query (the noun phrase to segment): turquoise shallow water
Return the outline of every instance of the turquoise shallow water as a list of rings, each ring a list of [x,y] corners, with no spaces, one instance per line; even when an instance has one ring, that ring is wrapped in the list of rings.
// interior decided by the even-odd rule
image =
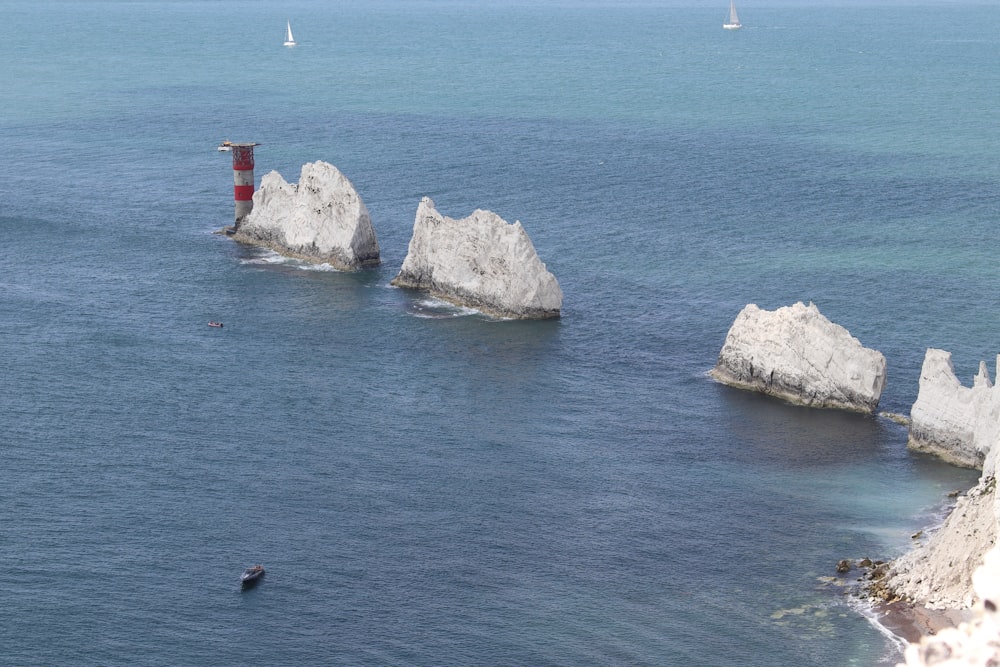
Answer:
[[[722,31],[725,8],[561,3],[509,6],[467,2],[371,2],[339,7],[317,2],[0,2],[0,146],[0,348],[0,545],[6,565],[0,619],[0,661],[15,664],[442,664],[891,665],[897,650],[824,579],[839,558],[900,554],[915,530],[935,521],[947,491],[971,485],[976,476],[906,452],[906,430],[887,420],[799,409],[718,386],[706,378],[734,316],[750,301],[769,309],[808,299],[890,362],[884,410],[908,412],[926,347],[949,349],[965,382],[996,353],[997,271],[991,247],[997,215],[998,8],[970,4],[741,8],[743,31]],[[387,286],[405,255],[417,202],[426,194],[452,218],[484,207],[523,224],[566,295],[561,321],[496,323]],[[230,159],[213,148],[225,139],[258,141],[257,175],[275,168],[293,182],[304,161],[330,160],[353,181],[370,210],[383,251],[383,267],[356,275],[319,271],[232,244],[214,233],[233,218]],[[269,568],[259,588],[241,595],[237,575],[253,561]],[[291,20],[299,47],[282,48],[284,20]]]

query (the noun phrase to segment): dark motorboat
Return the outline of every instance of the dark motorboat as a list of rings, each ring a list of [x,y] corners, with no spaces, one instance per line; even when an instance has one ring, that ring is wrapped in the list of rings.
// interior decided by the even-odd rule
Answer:
[[[251,588],[257,584],[264,575],[265,571],[262,565],[255,565],[244,570],[241,576],[241,585],[243,589]]]

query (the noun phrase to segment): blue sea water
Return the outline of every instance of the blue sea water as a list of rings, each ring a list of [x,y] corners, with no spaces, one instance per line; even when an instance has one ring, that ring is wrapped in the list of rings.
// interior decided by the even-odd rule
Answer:
[[[983,3],[739,4],[744,30],[722,31],[725,4],[361,0],[355,3],[162,0],[0,2],[0,585],[0,663],[15,665],[882,665],[899,659],[898,649],[829,578],[839,558],[895,556],[907,549],[911,533],[938,520],[948,491],[969,487],[977,475],[906,452],[906,429],[887,419],[802,409],[720,386],[706,378],[736,313],[751,301],[769,309],[807,300],[889,360],[883,410],[908,413],[926,347],[949,349],[965,382],[999,351],[996,240],[1000,89],[1000,7]],[[425,195],[452,218],[482,207],[523,224],[566,295],[561,320],[542,322],[496,321],[387,286],[404,258],[417,203]],[[257,176],[274,169],[293,182],[305,161],[329,160],[351,178],[371,212],[383,253],[383,267],[354,275],[319,269],[236,245],[215,232],[233,219],[231,159],[214,148],[221,139],[257,142]],[[258,561],[269,571],[259,588],[240,593],[238,573]],[[282,48],[285,20],[290,20],[300,46]]]

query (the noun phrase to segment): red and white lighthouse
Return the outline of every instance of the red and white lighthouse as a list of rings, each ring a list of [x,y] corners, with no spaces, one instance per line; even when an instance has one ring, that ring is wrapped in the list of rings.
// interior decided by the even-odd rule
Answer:
[[[252,197],[254,190],[254,147],[258,143],[233,143],[231,147],[233,161],[234,183],[235,222],[236,228],[240,223],[251,211],[253,207]]]

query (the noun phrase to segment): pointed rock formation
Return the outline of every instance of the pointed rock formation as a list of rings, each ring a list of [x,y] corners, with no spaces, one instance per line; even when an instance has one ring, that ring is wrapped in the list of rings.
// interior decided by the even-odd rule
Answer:
[[[321,161],[303,165],[298,184],[289,184],[275,170],[262,177],[260,188],[253,194],[253,210],[238,225],[233,235],[235,241],[271,248],[284,255],[319,263],[328,263],[339,270],[353,270],[378,265],[380,261],[380,249],[367,208],[350,182],[334,165]]]
[[[395,286],[429,291],[436,297],[498,317],[517,319],[539,319],[560,317],[562,292],[556,279],[539,259],[532,243],[519,222],[508,223],[491,211],[477,210],[465,219],[456,220],[440,215],[431,199],[424,197],[419,204],[407,255],[398,274],[390,283]]]
[[[767,394],[798,404],[813,407],[842,409],[870,414],[874,412],[886,383],[886,364],[884,356],[878,351],[866,348],[844,328],[831,322],[811,303],[807,306],[800,303],[766,312],[754,304],[747,305],[737,317],[730,329],[711,375],[724,384]]]
[[[951,354],[943,350],[930,348],[926,352],[920,379],[918,397],[911,410],[908,446],[913,450],[933,454],[954,465],[982,469],[986,455],[998,434],[997,425],[1000,425],[1000,390],[993,387],[984,361],[980,363],[979,373],[975,377],[971,388],[964,387],[955,375]]]

